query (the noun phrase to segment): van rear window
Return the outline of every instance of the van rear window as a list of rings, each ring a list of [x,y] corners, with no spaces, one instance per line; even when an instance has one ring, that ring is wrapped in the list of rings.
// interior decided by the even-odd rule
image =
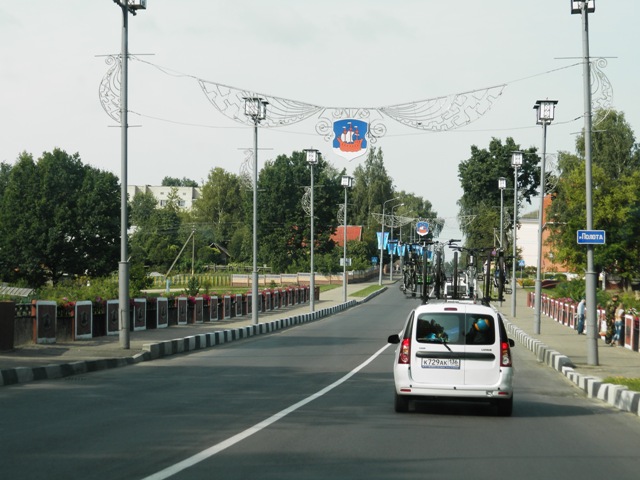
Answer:
[[[419,314],[416,323],[416,341],[423,343],[445,343],[453,345],[462,345],[466,344],[479,345],[489,345],[495,343],[495,323],[493,317],[489,315],[441,312]]]

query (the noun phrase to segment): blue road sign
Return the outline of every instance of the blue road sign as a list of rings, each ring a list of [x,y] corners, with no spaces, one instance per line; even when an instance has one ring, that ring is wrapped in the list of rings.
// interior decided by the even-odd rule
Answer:
[[[606,232],[603,230],[577,230],[577,244],[597,244],[601,245],[606,243]]]
[[[521,259],[520,261],[519,259],[518,266],[520,267],[524,267],[525,265],[525,260]]]

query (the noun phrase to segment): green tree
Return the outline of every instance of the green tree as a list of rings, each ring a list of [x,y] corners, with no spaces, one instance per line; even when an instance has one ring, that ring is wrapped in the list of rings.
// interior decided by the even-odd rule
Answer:
[[[9,172],[5,169],[5,183],[0,214],[0,247],[3,259],[0,264],[2,275],[10,281],[23,281],[34,287],[42,286],[47,280],[56,281],[63,275],[76,276],[90,274],[104,274],[116,268],[119,237],[119,201],[117,180],[113,175],[82,164],[79,154],[70,155],[59,149],[44,153],[36,164],[30,154],[22,153]]]
[[[471,222],[461,222],[461,228],[466,238],[466,247],[471,248],[485,248],[494,245],[494,229],[499,230],[500,224],[500,201],[501,195],[498,183],[500,176],[507,179],[507,188],[504,192],[504,231],[512,229],[514,191],[513,187],[514,169],[511,165],[512,152],[524,150],[510,137],[503,143],[500,139],[492,138],[488,149],[480,149],[474,144],[471,148],[471,157],[460,163],[458,176],[464,194],[458,201],[460,217],[474,218]],[[518,168],[518,208],[524,202],[531,203],[531,199],[536,193],[540,182],[539,165],[540,159],[534,147],[524,151],[522,166]]]
[[[198,187],[198,183],[195,181],[184,177],[181,179],[167,176],[163,178],[161,185],[163,186],[184,187]]]
[[[640,193],[637,186],[640,179],[640,163],[633,131],[624,119],[624,114],[614,111],[598,110],[594,116],[594,124],[592,158],[592,196],[594,228],[605,230],[607,234],[607,245],[594,248],[594,261],[597,270],[622,276],[626,282],[639,275],[640,253]],[[586,267],[586,249],[575,242],[576,231],[586,227],[585,167],[584,158],[584,135],[580,135],[576,141],[577,156],[563,151],[559,158],[560,175],[551,206],[545,213],[545,220],[549,225],[554,260],[566,264],[570,269],[582,273]]]
[[[130,198],[129,209],[130,221],[133,226],[143,226],[147,224],[149,220],[153,215],[158,206],[158,202],[152,192],[137,192],[131,200]]]
[[[119,180],[114,174],[85,166],[83,182],[79,192],[76,206],[79,219],[78,253],[86,260],[80,271],[75,270],[75,274],[83,274],[95,277],[105,276],[116,270],[119,257],[121,209],[119,201],[120,191]]]
[[[358,165],[354,171],[354,186],[349,196],[353,205],[349,213],[353,219],[352,223],[376,228],[377,224],[373,218],[371,213],[382,213],[384,202],[395,197],[392,178],[388,174],[384,162],[384,156],[381,148],[372,147],[369,151],[364,164]]]
[[[217,166],[210,171],[207,181],[202,186],[199,198],[194,201],[193,212],[194,221],[200,224],[205,225],[211,229],[212,240],[226,247],[232,243],[232,238],[240,225],[244,222],[245,218],[243,207],[243,193],[239,176],[228,172]],[[231,248],[235,261],[242,259],[242,250]]]
[[[310,220],[302,206],[302,198],[305,192],[304,187],[310,186],[310,168],[303,152],[293,152],[291,156],[280,155],[273,161],[267,162],[259,177],[258,225],[259,251],[260,263],[268,263],[275,271],[287,272],[294,268],[301,269],[309,269],[310,245]],[[321,157],[313,169],[314,179],[314,253],[321,255],[332,250],[334,246],[331,236],[336,228],[338,206],[343,193],[338,172]]]

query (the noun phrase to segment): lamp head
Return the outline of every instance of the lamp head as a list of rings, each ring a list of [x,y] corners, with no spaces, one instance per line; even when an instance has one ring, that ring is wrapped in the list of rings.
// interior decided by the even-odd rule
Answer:
[[[538,100],[534,106],[534,110],[536,110],[536,122],[538,125],[549,124],[554,120],[555,105],[559,102],[554,100]]]
[[[519,151],[515,151],[513,152],[512,153],[512,166],[516,167],[516,168],[522,165],[523,161],[523,152]]]
[[[582,14],[582,5],[586,3],[586,8],[587,12],[592,13],[595,11],[595,0],[571,0],[571,14]]]
[[[319,159],[319,151],[314,149],[305,149],[306,157],[307,162],[311,165],[315,165],[318,163]]]

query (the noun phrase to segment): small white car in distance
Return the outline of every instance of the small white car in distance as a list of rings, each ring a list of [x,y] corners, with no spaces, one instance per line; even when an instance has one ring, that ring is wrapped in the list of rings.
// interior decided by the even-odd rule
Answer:
[[[408,412],[410,399],[432,398],[485,401],[495,405],[499,416],[511,416],[513,406],[513,368],[510,348],[514,347],[514,341],[508,338],[500,313],[485,305],[453,301],[423,304],[411,311],[401,333],[389,336],[388,342],[397,346],[394,357],[395,407],[396,412]]]

